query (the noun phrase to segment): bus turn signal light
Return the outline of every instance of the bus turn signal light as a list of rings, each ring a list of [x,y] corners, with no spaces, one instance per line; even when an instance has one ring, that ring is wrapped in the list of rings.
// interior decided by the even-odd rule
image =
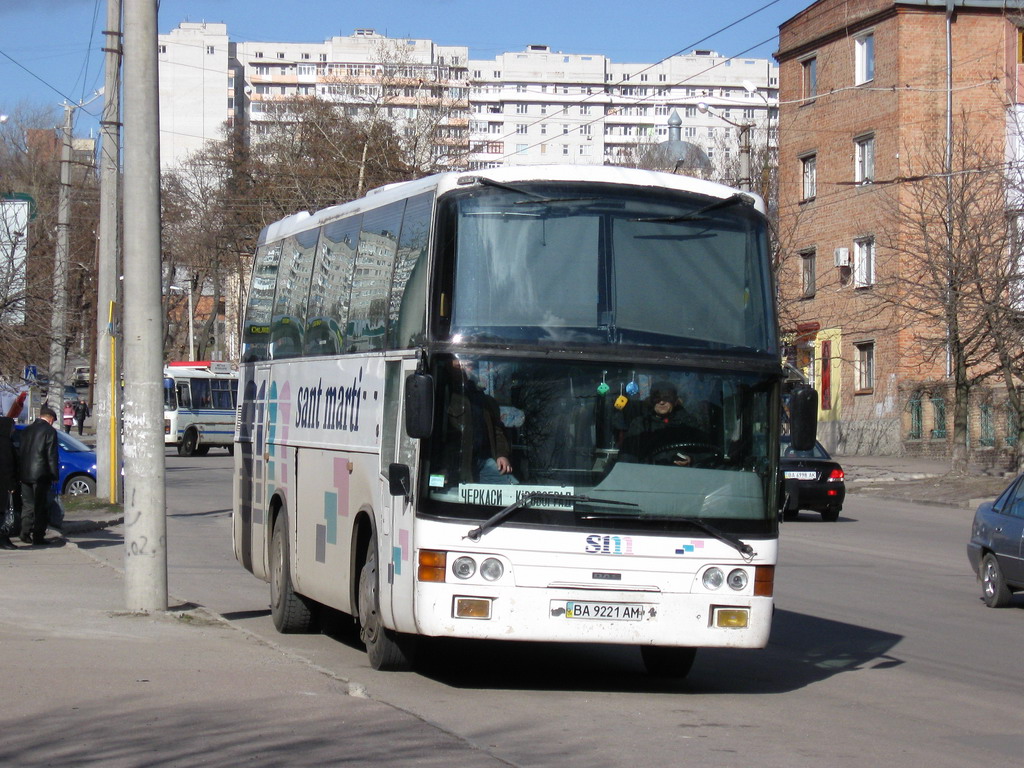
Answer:
[[[766,566],[756,566],[755,571],[755,575],[754,592],[755,596],[762,596],[769,597],[773,596],[774,586],[774,574],[775,566]]]
[[[426,550],[420,550],[418,554],[418,580],[422,582],[438,582],[443,583],[446,579],[446,552],[442,551]]]

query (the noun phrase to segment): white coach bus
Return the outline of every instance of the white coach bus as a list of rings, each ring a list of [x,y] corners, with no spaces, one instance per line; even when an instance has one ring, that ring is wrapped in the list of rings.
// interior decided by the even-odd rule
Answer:
[[[638,170],[553,165],[443,174],[375,190],[362,199],[317,212],[296,214],[266,227],[258,242],[244,322],[235,459],[234,550],[243,566],[270,584],[273,621],[282,633],[314,630],[323,605],[353,616],[374,668],[401,668],[411,662],[418,636],[634,644],[652,674],[686,675],[699,647],[760,648],[769,640],[778,536],[778,457],[782,374],[763,203],[755,196],[701,180]],[[794,440],[813,439],[812,399],[793,398]]]
[[[233,452],[238,373],[229,363],[205,361],[177,361],[167,363],[164,370],[164,409],[165,445],[174,445],[181,456],[206,455],[211,447],[219,447]]]

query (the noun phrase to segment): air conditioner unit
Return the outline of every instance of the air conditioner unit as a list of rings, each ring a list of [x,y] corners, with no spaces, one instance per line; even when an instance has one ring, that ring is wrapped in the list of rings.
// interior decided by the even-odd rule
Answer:
[[[834,261],[836,267],[848,267],[851,265],[850,258],[850,249],[845,247],[840,247],[834,249]]]

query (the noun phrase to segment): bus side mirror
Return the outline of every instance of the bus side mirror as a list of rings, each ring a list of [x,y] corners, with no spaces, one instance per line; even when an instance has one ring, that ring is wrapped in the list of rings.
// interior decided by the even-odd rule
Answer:
[[[392,496],[410,496],[410,491],[411,473],[410,469],[407,465],[398,463],[390,463],[388,473],[389,491]]]
[[[433,378],[425,374],[415,373],[408,376],[405,383],[405,426],[407,435],[414,439],[422,439],[427,438],[431,435],[433,426],[434,400],[434,389]]]
[[[817,411],[817,405],[818,397],[815,389],[808,386],[801,386],[794,389],[790,397],[790,421],[791,445],[794,450],[805,451],[813,449],[816,441]]]

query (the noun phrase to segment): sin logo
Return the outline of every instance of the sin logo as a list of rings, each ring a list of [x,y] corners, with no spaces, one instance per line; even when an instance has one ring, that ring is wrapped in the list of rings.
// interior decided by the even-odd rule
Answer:
[[[633,555],[632,538],[628,536],[606,535],[599,535],[593,534],[586,537],[585,553],[598,554],[629,555]]]

